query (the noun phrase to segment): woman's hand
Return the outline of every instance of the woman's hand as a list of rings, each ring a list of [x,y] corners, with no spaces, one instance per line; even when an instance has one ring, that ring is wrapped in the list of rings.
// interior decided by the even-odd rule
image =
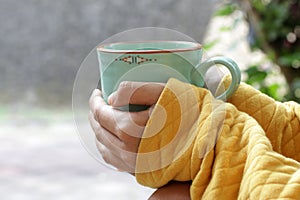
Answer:
[[[134,174],[135,172],[136,155],[138,151],[138,147],[146,124],[148,120],[152,108],[138,112],[127,112],[118,110],[114,108],[131,104],[147,105],[152,106],[156,103],[165,85],[161,83],[126,82],[122,82],[119,86],[118,90],[109,96],[108,100],[109,106],[103,99],[100,90],[96,89],[91,96],[90,101],[90,109],[89,120],[97,139],[97,146],[104,160],[118,169],[124,171]]]

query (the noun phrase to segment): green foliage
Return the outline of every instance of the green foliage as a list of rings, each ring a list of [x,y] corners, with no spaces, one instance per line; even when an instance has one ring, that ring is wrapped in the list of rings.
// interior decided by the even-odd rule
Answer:
[[[260,10],[256,9],[257,12],[259,16],[259,18],[263,19],[262,23],[260,23],[261,27],[265,32],[267,36],[268,41],[272,41],[276,39],[281,36],[286,36],[287,32],[287,29],[282,29],[286,20],[288,19],[289,15],[289,1],[286,1],[280,4],[276,3],[276,1],[271,1],[270,3],[265,6],[263,10]],[[255,9],[257,7],[255,3],[251,3]]]
[[[296,69],[300,68],[300,51],[298,52],[292,52],[289,54],[285,54],[281,55],[278,59],[279,64],[283,66],[290,66]]]
[[[278,83],[274,82],[276,83],[268,84],[267,81],[266,77],[270,76],[270,71],[269,73],[263,70],[261,70],[259,69],[259,65],[252,65],[254,66],[250,66],[245,72],[247,76],[247,80],[245,81],[246,83],[251,85],[258,89],[262,92],[275,99],[276,100],[282,100],[282,97],[279,96],[279,91],[281,87]]]
[[[226,16],[230,15],[238,9],[238,6],[236,4],[230,3],[228,3],[224,5],[219,9],[215,12],[214,16]]]
[[[254,39],[258,41],[264,41],[269,43],[270,47],[276,50],[277,56],[279,57],[283,54],[285,55],[291,53],[300,52],[300,45],[299,41],[300,37],[299,29],[300,15],[300,0],[288,0],[290,1],[282,0],[272,0],[266,5],[261,9],[258,2],[265,2],[261,0],[250,1],[253,8],[252,15],[256,15],[258,21],[257,24],[253,24],[253,26],[259,26],[255,29],[264,33],[260,35],[254,35]],[[256,46],[266,51],[264,44],[260,43],[257,43]]]
[[[300,70],[300,0],[238,0],[237,3],[227,3],[217,12],[215,16],[222,17],[232,15],[237,10],[243,11],[249,26],[249,43],[253,50],[257,49],[261,49],[273,63],[277,64],[282,68],[286,67],[295,69],[290,75],[285,74],[288,80],[290,91],[283,99],[277,94],[281,87],[277,83],[271,84],[265,84],[270,72],[261,71],[259,65],[249,66],[245,72],[248,78],[247,78],[246,82],[256,87],[263,92],[278,100],[292,100],[300,102],[300,78],[296,77],[300,75],[300,71],[296,71],[296,69]],[[222,31],[230,30],[230,27],[224,27]]]
[[[203,49],[208,50],[209,50],[215,46],[220,40],[218,39],[216,39],[203,45]]]
[[[291,87],[292,87],[294,92],[292,94],[292,99],[300,99],[300,78],[296,78],[293,82]]]
[[[251,66],[247,69],[245,71],[248,76],[247,75],[248,79],[247,78],[246,83],[253,85],[256,83],[260,84],[261,86],[261,84],[265,79],[267,77],[267,73],[264,71],[259,70],[258,67],[259,66],[254,65],[252,66]]]

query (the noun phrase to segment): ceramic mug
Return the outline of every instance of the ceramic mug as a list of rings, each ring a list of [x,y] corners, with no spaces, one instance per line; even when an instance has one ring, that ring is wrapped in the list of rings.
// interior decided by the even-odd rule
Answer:
[[[240,69],[234,61],[228,58],[220,56],[211,58],[203,62],[201,61],[203,53],[203,49],[200,43],[182,41],[146,41],[142,42],[127,42],[113,43],[100,45],[97,49],[98,59],[100,68],[101,86],[103,97],[106,101],[110,94],[116,90],[122,81],[158,82],[167,82],[170,77],[175,78],[181,81],[190,83],[203,88],[205,85],[204,77],[209,68],[217,64],[224,65],[230,72],[232,79],[231,85],[225,92],[215,98],[225,100],[231,96],[235,91],[240,83],[241,77]]]

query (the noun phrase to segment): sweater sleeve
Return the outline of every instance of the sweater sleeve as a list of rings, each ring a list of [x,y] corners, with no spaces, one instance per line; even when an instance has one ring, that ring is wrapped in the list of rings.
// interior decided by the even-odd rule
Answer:
[[[254,118],[261,126],[264,130],[267,136],[271,142],[274,150],[279,153],[290,158],[300,161],[300,105],[295,102],[283,102],[285,103],[278,102],[273,99],[250,86],[244,83],[241,83],[238,89],[232,97],[227,101],[234,105],[239,110],[248,114]],[[230,77],[227,76],[222,83],[223,88],[227,88],[231,82]]]
[[[298,162],[280,155],[272,150],[272,146],[264,131],[257,121],[245,113],[238,110],[231,104],[216,100],[207,90],[171,79],[167,84],[150,117],[139,147],[136,166],[136,178],[139,183],[151,187],[160,187],[172,180],[183,181],[192,180],[191,191],[190,189],[192,199],[257,199],[280,198],[300,198],[300,166]]]

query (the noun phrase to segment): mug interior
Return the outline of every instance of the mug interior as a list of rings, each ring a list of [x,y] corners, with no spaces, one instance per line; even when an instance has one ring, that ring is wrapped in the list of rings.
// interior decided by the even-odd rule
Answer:
[[[148,41],[146,42],[130,42],[114,43],[102,45],[98,47],[98,51],[102,52],[121,53],[129,53],[127,52],[136,53],[155,53],[172,52],[191,51],[203,48],[200,44],[194,42],[182,41]]]

